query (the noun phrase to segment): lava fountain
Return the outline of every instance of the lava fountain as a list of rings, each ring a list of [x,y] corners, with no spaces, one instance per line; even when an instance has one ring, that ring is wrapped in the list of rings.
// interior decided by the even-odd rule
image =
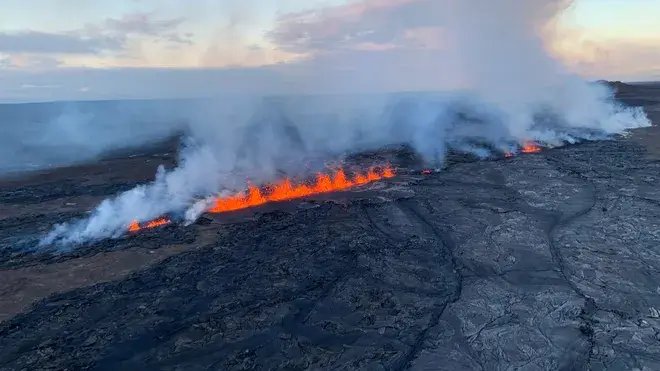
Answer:
[[[333,175],[318,173],[314,182],[311,185],[303,184],[294,185],[290,179],[285,179],[270,186],[265,187],[263,192],[258,188],[250,185],[246,194],[241,194],[224,198],[218,198],[208,212],[213,213],[219,213],[232,211],[261,205],[270,202],[274,202],[294,199],[312,195],[337,191],[344,190],[394,176],[394,172],[391,168],[387,167],[379,171],[372,169],[365,173],[356,173],[350,180],[342,169],[338,170]]]
[[[295,184],[287,178],[262,188],[258,188],[251,184],[248,185],[248,190],[232,196],[217,198],[207,212],[212,213],[221,213],[239,210],[262,205],[271,202],[290,200],[318,194],[334,192],[348,189],[395,176],[395,172],[391,167],[387,166],[383,168],[371,168],[365,173],[356,172],[350,179],[341,168],[332,174],[317,173],[315,180],[310,184],[301,183]],[[142,229],[152,228],[172,223],[169,219],[161,218],[144,224],[134,221],[127,227],[131,233]]]
[[[142,225],[136,220],[135,220],[129,225],[128,229],[130,232],[134,232],[138,231],[142,229],[147,229],[161,226],[166,225],[171,223],[170,219],[164,218],[160,218],[149,222]]]
[[[541,147],[535,143],[530,141],[527,141],[523,146],[522,150],[521,148],[521,153],[533,153],[541,151]]]

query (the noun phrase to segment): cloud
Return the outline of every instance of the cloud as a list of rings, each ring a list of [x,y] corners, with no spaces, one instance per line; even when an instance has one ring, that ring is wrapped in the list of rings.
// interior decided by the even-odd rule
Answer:
[[[88,37],[80,32],[62,33],[49,33],[29,30],[20,32],[8,33],[0,33],[0,52],[7,53],[55,54],[95,54],[103,50],[109,50],[118,49],[122,46],[117,39],[101,37]]]
[[[277,49],[304,55],[291,69],[297,68],[296,74],[306,76],[297,80],[299,85],[306,85],[308,89],[319,89],[332,92],[353,91],[367,92],[401,90],[434,90],[461,87],[461,75],[455,72],[460,70],[460,61],[455,54],[447,53],[454,43],[446,29],[452,14],[445,14],[451,3],[446,0],[361,0],[342,5],[282,15],[267,36]]]
[[[63,32],[53,33],[31,30],[0,33],[0,53],[12,55],[95,55],[106,52],[119,52],[126,49],[133,38],[147,38],[157,41],[164,41],[177,44],[190,44],[190,34],[185,34],[178,31],[179,26],[184,22],[184,18],[159,19],[152,13],[131,13],[119,18],[108,18],[100,24],[89,24],[80,29]]]
[[[466,9],[454,0],[360,0],[336,6],[282,15],[278,19],[276,27],[268,33],[268,37],[282,49],[293,51],[330,51],[355,49],[355,45],[397,45],[403,48],[438,48],[449,41],[445,32],[447,27],[456,29],[457,24],[463,22],[460,13],[468,12],[473,14],[472,18],[488,23],[488,14],[505,12],[515,7],[528,22],[537,23],[547,23],[571,2],[564,0],[555,0],[543,1],[540,6],[534,2],[525,2],[517,0],[507,0],[496,4],[482,0],[465,0],[472,8]]]
[[[400,45],[406,38],[405,32],[409,29],[435,27],[437,22],[437,14],[432,13],[435,7],[433,2],[429,0],[384,0],[380,1],[366,0],[344,5],[283,15],[279,17],[276,27],[268,33],[268,37],[281,48],[288,51],[304,52],[315,51],[327,51],[353,49],[360,49],[359,45],[369,45],[373,49],[382,49],[378,45]]]
[[[0,70],[5,69],[13,68],[16,66],[15,65],[12,61],[11,57],[7,56],[0,55]]]
[[[5,56],[0,56],[0,68],[11,69],[13,70],[27,68],[41,70],[49,70],[60,66],[60,61],[56,58],[47,55],[39,54],[10,54]]]
[[[179,26],[186,20],[182,17],[167,19],[156,19],[154,13],[132,13],[124,15],[121,19],[108,18],[104,23],[103,30],[116,34],[117,36],[126,38],[132,35],[139,36],[147,36],[156,39],[160,39],[175,43],[191,44],[190,37],[193,35],[189,33],[183,34],[178,31]]]
[[[614,38],[604,38],[585,29],[577,27],[568,27],[560,31],[561,37],[557,38],[552,46],[553,51],[562,57],[567,64],[584,75],[592,77],[630,81],[660,79],[658,72],[660,69],[660,51],[657,47],[660,43],[660,36],[652,35],[645,38],[632,38],[624,33]]]
[[[345,78],[362,80],[366,84],[399,86],[403,84],[420,88],[455,88],[469,83],[463,75],[464,67],[480,55],[486,55],[489,47],[510,48],[504,55],[515,56],[525,45],[503,44],[497,40],[512,39],[504,28],[491,28],[492,20],[508,17],[516,32],[526,33],[535,28],[536,34],[515,36],[521,43],[537,43],[537,38],[573,71],[589,78],[607,78],[636,79],[654,75],[660,65],[660,56],[656,46],[660,40],[591,40],[588,31],[569,27],[562,19],[572,11],[573,1],[563,0],[529,1],[506,0],[495,2],[483,0],[467,0],[463,2],[452,0],[360,0],[341,5],[282,15],[278,19],[275,27],[266,35],[279,49],[308,56],[304,62],[310,72],[326,68],[338,71],[354,71]],[[484,31],[489,28],[489,43],[479,42],[475,37],[483,38]],[[472,44],[485,50],[468,50]],[[507,63],[514,69],[516,58],[509,58],[515,63]],[[493,60],[478,63],[501,63]],[[332,80],[341,81],[337,76]]]
[[[660,57],[655,46],[660,41],[646,42],[635,40],[595,41],[575,30],[558,27],[556,20],[568,2],[561,0],[500,0],[496,2],[484,0],[353,0],[345,4],[280,15],[275,24],[266,34],[267,42],[254,38],[255,28],[263,26],[252,19],[261,10],[242,2],[218,8],[200,6],[190,10],[177,10],[176,15],[164,16],[160,13],[131,13],[56,35],[78,40],[89,54],[35,53],[45,48],[32,47],[32,53],[13,52],[3,56],[0,43],[0,70],[16,72],[11,84],[0,86],[0,98],[11,92],[25,94],[22,84],[63,86],[62,91],[34,91],[43,99],[73,99],[135,97],[152,97],[221,94],[229,92],[374,92],[404,90],[445,90],[469,87],[481,80],[491,79],[489,65],[502,65],[499,84],[506,86],[511,76],[524,78],[525,69],[519,66],[526,45],[555,47],[557,42],[565,44],[554,49],[554,58],[563,60],[570,69],[590,78],[611,78],[625,80],[649,80],[658,75]],[[222,11],[229,21],[219,20],[209,27],[206,16]],[[505,19],[511,27],[495,27],[494,18]],[[55,42],[45,41],[52,50],[65,50]],[[105,71],[98,73],[82,66],[105,67]],[[21,74],[20,70],[44,70],[38,74]],[[187,32],[194,22],[196,35]],[[483,59],[493,54],[501,60]],[[204,4],[219,5],[210,1]]]
[[[651,42],[614,42],[603,45],[596,44],[593,46],[598,52],[595,58],[575,59],[581,62],[585,70],[588,69],[594,74],[601,76],[606,76],[614,79],[635,81],[656,79],[660,78],[660,51],[657,47],[660,43],[660,37]]]

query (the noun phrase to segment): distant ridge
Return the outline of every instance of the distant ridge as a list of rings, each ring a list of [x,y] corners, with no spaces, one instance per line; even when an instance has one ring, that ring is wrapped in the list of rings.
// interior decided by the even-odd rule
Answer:
[[[636,82],[630,83],[632,82],[612,81],[604,80],[600,80],[596,83],[601,83],[609,86],[614,89],[616,94],[627,93],[631,92],[644,86],[649,86],[651,87],[660,86],[660,82],[647,82],[649,83]]]

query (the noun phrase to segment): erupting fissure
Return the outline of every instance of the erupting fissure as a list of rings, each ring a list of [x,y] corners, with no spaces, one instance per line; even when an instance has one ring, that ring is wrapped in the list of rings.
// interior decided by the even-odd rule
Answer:
[[[295,184],[287,178],[262,188],[249,184],[247,191],[231,196],[217,198],[211,207],[205,211],[212,213],[221,213],[239,210],[262,205],[267,203],[294,199],[312,195],[344,190],[379,180],[392,177],[396,174],[390,166],[379,169],[373,167],[365,173],[355,173],[350,179],[341,168],[332,175],[317,173],[315,181],[310,184],[301,183]],[[127,228],[131,233],[143,229],[152,228],[170,224],[171,220],[164,217],[142,224],[135,219]],[[521,148],[519,153],[533,153],[541,151],[541,147],[533,141],[525,141]],[[431,174],[432,170],[424,169],[421,173],[426,175]],[[504,157],[511,157],[515,154],[507,152]]]
[[[526,141],[523,145],[520,151],[522,153],[533,153],[541,151],[542,148],[536,143],[532,141]],[[504,156],[508,158],[513,156],[513,153],[506,152]]]
[[[241,194],[224,198],[218,198],[213,206],[208,211],[212,213],[219,213],[237,210],[260,205],[270,202],[280,201],[294,199],[316,194],[325,193],[347,189],[353,187],[362,185],[385,178],[390,178],[394,176],[394,172],[391,168],[387,167],[379,171],[371,169],[365,174],[357,173],[350,179],[346,176],[345,172],[341,169],[331,176],[330,175],[318,173],[315,180],[311,185],[303,184],[294,185],[290,179],[285,179],[270,186],[264,188],[265,192],[256,187],[250,185],[246,194]]]
[[[350,179],[343,170],[339,169],[332,175],[317,173],[315,181],[310,184],[295,184],[288,178],[265,187],[261,189],[249,184],[247,192],[227,197],[217,198],[212,206],[206,211],[210,213],[220,213],[238,210],[262,205],[267,203],[294,199],[312,195],[343,190],[363,185],[379,180],[394,177],[395,171],[388,166],[380,169],[373,168],[364,173],[355,173]],[[165,218],[161,218],[142,225],[137,221],[133,221],[128,228],[131,232],[146,228],[151,228],[168,224],[172,221]]]
[[[138,230],[152,228],[164,225],[171,223],[172,222],[168,219],[164,218],[161,218],[154,220],[142,225],[136,220],[135,220],[129,225],[128,230],[131,232],[140,231]]]
[[[541,147],[535,143],[533,142],[526,142],[521,150],[522,153],[533,153],[541,151]]]

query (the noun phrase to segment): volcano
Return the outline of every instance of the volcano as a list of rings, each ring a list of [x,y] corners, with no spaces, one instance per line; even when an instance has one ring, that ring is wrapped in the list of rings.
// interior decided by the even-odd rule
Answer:
[[[345,170],[334,169],[304,180],[284,179],[219,199],[192,226],[175,223],[168,214],[154,221],[135,221],[121,238],[103,240],[67,250],[34,249],[35,242],[55,224],[82,217],[107,197],[151,180],[158,165],[175,166],[175,147],[154,148],[73,167],[56,169],[1,181],[0,194],[0,370],[156,370],[335,369],[356,370],[589,369],[593,370],[660,369],[660,237],[658,230],[660,215],[660,130],[656,126],[635,130],[628,137],[549,148],[524,142],[517,155],[486,160],[451,152],[445,169],[429,171],[416,153],[400,147],[352,155]],[[629,85],[617,97],[626,104],[642,104],[654,124],[660,123],[660,88]]]

